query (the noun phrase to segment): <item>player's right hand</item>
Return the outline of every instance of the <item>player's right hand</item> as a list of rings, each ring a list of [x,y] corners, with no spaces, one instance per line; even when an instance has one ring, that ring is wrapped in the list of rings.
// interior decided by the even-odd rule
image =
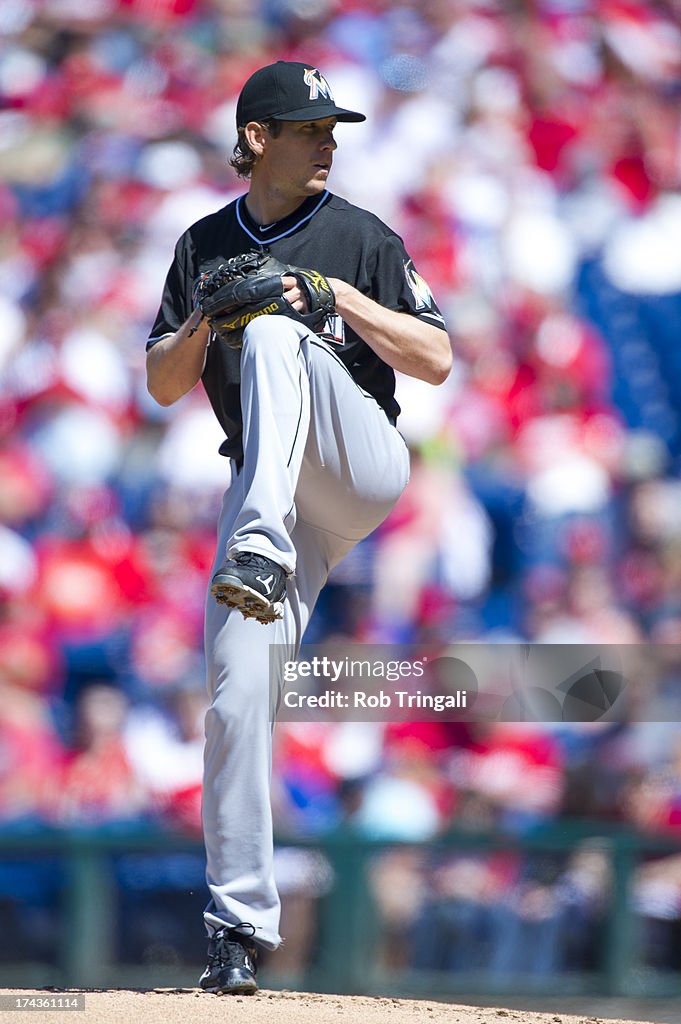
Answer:
[[[308,307],[305,295],[301,289],[299,283],[295,277],[291,275],[283,275],[282,280],[284,288],[284,297],[297,312],[302,313],[308,312]]]

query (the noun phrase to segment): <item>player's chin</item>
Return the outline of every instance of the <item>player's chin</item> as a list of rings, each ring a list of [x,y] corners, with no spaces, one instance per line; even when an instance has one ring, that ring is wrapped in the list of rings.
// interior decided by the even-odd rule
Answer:
[[[319,168],[313,175],[308,184],[312,192],[324,190],[329,176],[329,170],[325,168]]]
[[[324,191],[326,187],[326,181],[324,178],[313,176],[300,187],[300,196],[307,198],[321,195]]]

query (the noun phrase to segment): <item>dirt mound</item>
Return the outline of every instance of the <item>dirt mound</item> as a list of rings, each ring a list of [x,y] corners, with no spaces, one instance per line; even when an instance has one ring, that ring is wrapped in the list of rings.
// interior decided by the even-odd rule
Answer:
[[[129,990],[37,992],[1,990],[0,995],[0,1020],[9,1024],[36,1024],[39,1020],[53,1024],[188,1024],[214,1024],[222,1020],[235,1024],[306,1024],[338,1024],[345,1021],[354,1024],[394,1024],[414,1021],[437,1024],[579,1024],[599,1024],[604,1019],[592,1016],[530,1012],[526,1010],[486,1008],[422,1000],[409,1000],[385,997],[344,996],[264,990],[251,997],[217,997],[192,989],[158,989],[151,991],[133,991]],[[82,1010],[54,1009],[38,1000],[51,1000],[53,1006],[63,1006],[63,1000],[75,997],[85,1006]],[[16,1001],[10,1007],[10,999],[35,1000],[27,1009],[14,1009]],[[642,1024],[638,1022],[610,1019],[607,1024]]]

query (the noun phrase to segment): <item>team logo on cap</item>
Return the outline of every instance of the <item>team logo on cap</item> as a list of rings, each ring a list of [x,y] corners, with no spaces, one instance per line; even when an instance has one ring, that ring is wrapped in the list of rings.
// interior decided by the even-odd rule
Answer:
[[[319,70],[314,69],[305,69],[304,74],[304,82],[309,88],[309,100],[316,100],[321,95],[334,103],[334,99],[329,84]]]
[[[415,269],[411,260],[404,263],[405,277],[414,298],[416,306],[416,310],[431,309],[433,304],[433,298],[432,293],[427,283]]]

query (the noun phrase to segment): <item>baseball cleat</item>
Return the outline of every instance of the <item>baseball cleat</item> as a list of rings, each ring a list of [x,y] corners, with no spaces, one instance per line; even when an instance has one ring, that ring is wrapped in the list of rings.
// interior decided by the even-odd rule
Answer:
[[[215,932],[209,941],[208,954],[208,963],[198,983],[203,990],[217,995],[230,994],[251,995],[259,989],[256,979],[257,967],[257,948],[247,935],[235,928],[224,927]]]
[[[228,559],[214,575],[211,584],[211,592],[217,602],[239,610],[245,618],[254,618],[265,625],[283,617],[284,611],[283,604],[286,588],[287,573],[281,566],[264,556],[249,552],[238,552],[233,559]]]

